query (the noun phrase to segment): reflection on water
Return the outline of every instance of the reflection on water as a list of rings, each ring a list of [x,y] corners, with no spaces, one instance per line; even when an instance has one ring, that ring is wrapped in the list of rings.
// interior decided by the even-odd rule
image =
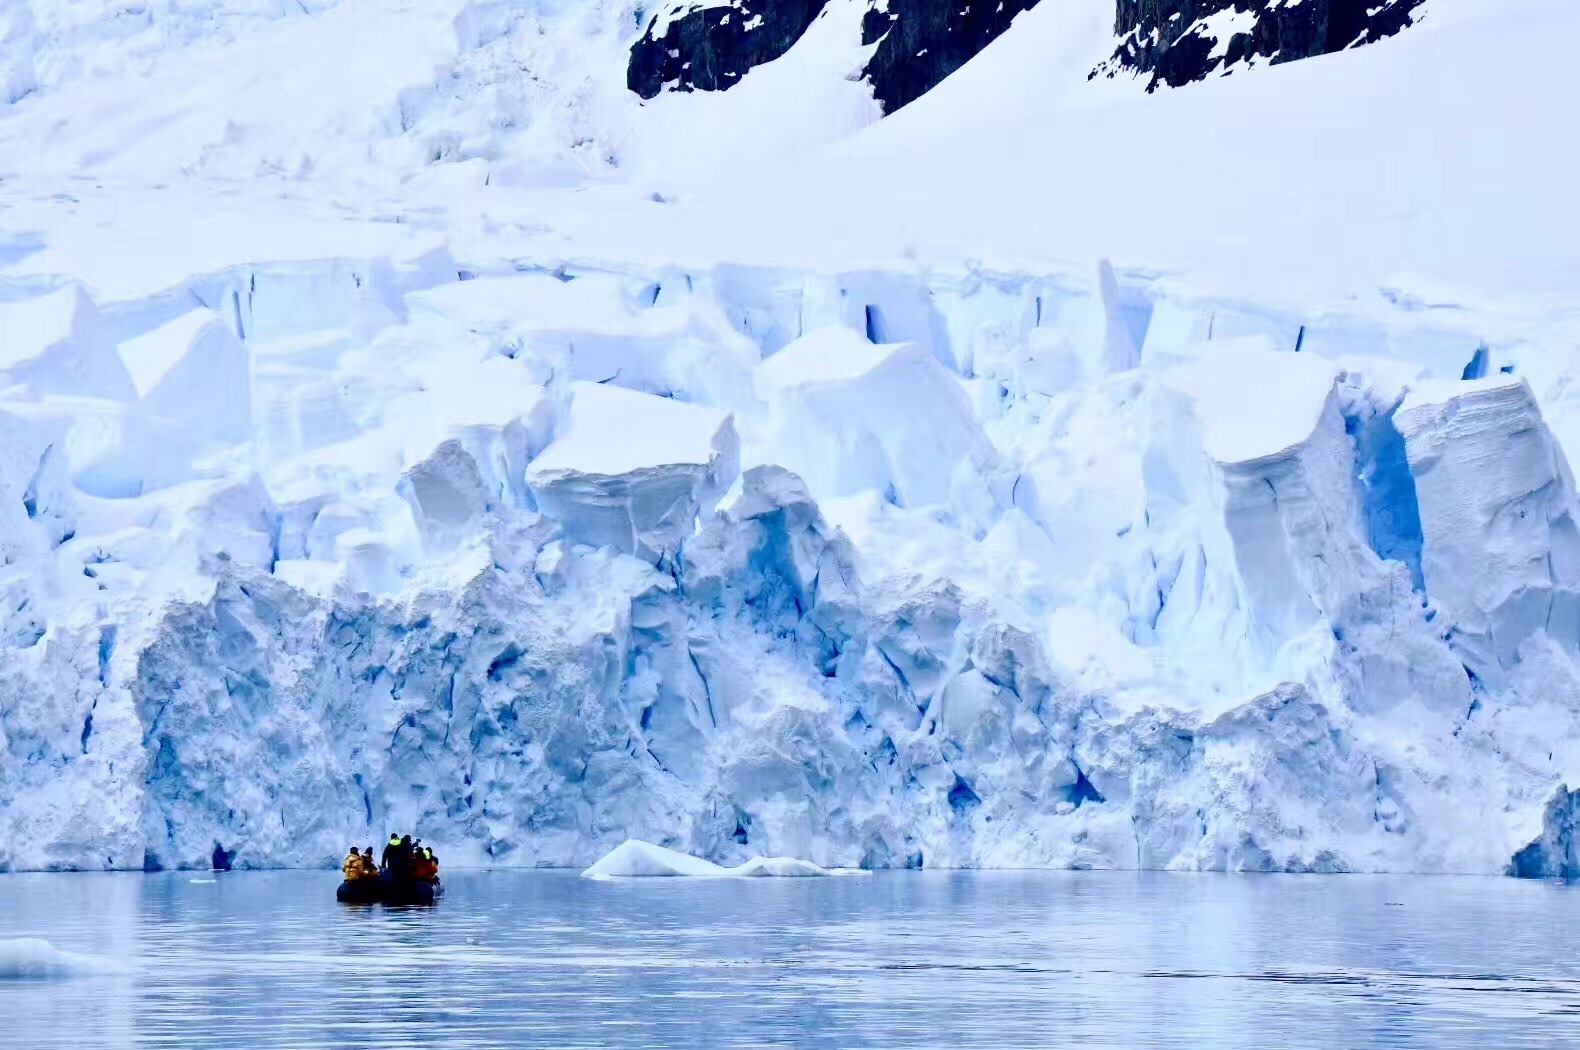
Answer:
[[[447,897],[432,910],[337,906],[330,872],[205,874],[0,876],[0,938],[42,936],[59,948],[128,959],[130,974],[0,984],[0,1045],[34,1047],[661,1047],[995,1047],[1166,1048],[1580,1046],[1580,889],[1510,880],[1382,877],[1239,877],[1114,873],[881,873],[870,878],[591,882],[561,873],[450,872]]]

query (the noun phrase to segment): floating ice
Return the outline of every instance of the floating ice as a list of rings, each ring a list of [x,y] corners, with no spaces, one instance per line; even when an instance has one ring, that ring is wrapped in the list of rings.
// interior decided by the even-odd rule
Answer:
[[[673,850],[635,839],[624,842],[582,873],[583,877],[598,879],[637,877],[817,877],[830,875],[828,871],[807,861],[781,857],[770,858],[756,857],[734,867],[725,867]]]
[[[37,979],[121,973],[127,971],[125,967],[109,959],[57,949],[46,940],[31,938],[0,939],[0,979]]]

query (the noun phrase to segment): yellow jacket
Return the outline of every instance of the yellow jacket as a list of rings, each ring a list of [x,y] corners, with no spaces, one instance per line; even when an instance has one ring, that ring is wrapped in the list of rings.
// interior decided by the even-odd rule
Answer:
[[[354,881],[362,876],[364,871],[361,855],[353,850],[343,861],[341,870],[345,881]]]

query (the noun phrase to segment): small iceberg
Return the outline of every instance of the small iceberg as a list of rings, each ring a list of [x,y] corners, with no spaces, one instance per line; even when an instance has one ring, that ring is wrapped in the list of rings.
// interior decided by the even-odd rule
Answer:
[[[596,879],[647,877],[690,877],[713,878],[766,877],[827,877],[830,871],[810,862],[792,858],[754,858],[736,867],[726,867],[683,853],[633,838],[621,844],[583,872],[582,877]]]
[[[57,949],[46,940],[34,938],[0,939],[0,980],[53,978],[126,972],[126,967],[107,959]]]

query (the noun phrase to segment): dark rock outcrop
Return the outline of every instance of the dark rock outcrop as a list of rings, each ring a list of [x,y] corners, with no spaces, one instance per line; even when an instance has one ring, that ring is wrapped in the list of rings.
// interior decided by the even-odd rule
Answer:
[[[885,112],[891,113],[916,100],[977,55],[1007,30],[1018,15],[1036,6],[1040,0],[890,0],[869,10],[863,21],[863,45],[878,45],[864,72]]]
[[[1090,78],[1128,73],[1147,77],[1149,93],[1161,85],[1176,87],[1261,61],[1278,64],[1367,44],[1394,35],[1415,23],[1424,0],[1306,0],[1294,5],[1272,0],[1117,0],[1116,33],[1121,39],[1113,55],[1090,74]],[[1214,26],[1208,16],[1232,13],[1239,13],[1234,32]]]
[[[824,10],[828,0],[724,0],[693,8],[667,20],[659,15],[632,49],[628,72],[628,88],[646,99],[666,90],[723,90],[735,85],[750,69],[783,56]],[[925,94],[1002,34],[1019,14],[1034,7],[1040,0],[960,0],[956,4],[933,0],[872,0],[862,23],[862,44],[877,47],[860,75],[869,81],[885,112],[893,112]]]
[[[1121,39],[1112,56],[1091,72],[1088,79],[1127,73],[1146,79],[1149,93],[1161,85],[1179,86],[1261,62],[1278,64],[1376,42],[1416,23],[1423,0],[1139,0],[1116,0],[1115,34]],[[700,0],[656,15],[631,51],[627,86],[645,99],[665,91],[722,90],[734,86],[749,70],[783,56],[824,12],[829,0]],[[871,0],[862,22],[862,44],[876,48],[860,76],[869,81],[885,113],[892,113],[927,93],[1004,33],[1019,15],[1038,5],[1039,0]]]
[[[628,87],[643,98],[654,98],[665,89],[714,91],[730,88],[752,68],[783,56],[800,38],[825,6],[827,0],[736,0],[724,3],[700,5],[669,21],[661,35],[657,33],[659,15],[632,49],[627,75]]]

